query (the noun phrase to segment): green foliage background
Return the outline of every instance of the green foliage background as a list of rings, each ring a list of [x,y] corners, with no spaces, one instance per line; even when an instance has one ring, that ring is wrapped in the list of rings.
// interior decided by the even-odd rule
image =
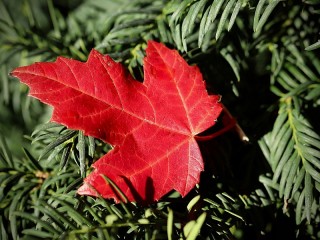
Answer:
[[[0,0],[0,239],[222,239],[320,239],[319,195],[320,189],[320,127],[319,123],[320,91],[320,0],[293,1],[261,0],[257,1],[241,0],[78,0],[74,1],[50,0]],[[37,100],[27,97],[28,88],[8,75],[13,68],[39,61],[53,61],[59,55],[85,61],[91,49],[95,48],[124,63],[132,74],[138,79],[143,79],[142,63],[146,42],[151,38],[178,50],[188,62],[199,66],[207,82],[208,91],[222,96],[222,102],[239,123],[233,129],[213,140],[200,143],[206,166],[199,184],[183,199],[174,191],[163,197],[159,202],[144,206],[126,201],[123,195],[124,203],[116,204],[109,200],[76,195],[76,190],[90,171],[90,165],[111,148],[107,144],[56,124],[48,123],[52,111]],[[112,182],[106,177],[106,184]]]

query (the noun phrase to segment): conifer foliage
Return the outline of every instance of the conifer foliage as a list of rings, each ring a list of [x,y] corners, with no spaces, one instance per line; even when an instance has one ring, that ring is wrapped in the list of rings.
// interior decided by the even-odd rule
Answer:
[[[266,0],[251,1],[247,0],[96,0],[59,1],[47,0],[0,0],[0,206],[0,239],[275,239],[318,239],[320,234],[319,202],[320,182],[320,130],[318,122],[320,115],[320,0],[290,1]],[[197,138],[204,164],[199,183],[184,197],[174,190],[152,203],[144,204],[132,200],[107,176],[103,176],[106,185],[110,186],[121,201],[117,204],[111,199],[105,199],[97,193],[95,197],[78,195],[77,191],[85,179],[92,171],[92,165],[113,148],[100,140],[58,124],[50,122],[51,109],[28,96],[28,88],[8,74],[15,68],[41,61],[53,62],[59,55],[85,62],[93,48],[112,57],[116,62],[121,62],[135,79],[144,79],[143,63],[148,40],[160,42],[172,49],[176,49],[189,65],[197,65],[206,81],[206,87],[209,94],[220,95],[224,109],[213,128],[209,129]],[[213,140],[204,136],[216,136]]]

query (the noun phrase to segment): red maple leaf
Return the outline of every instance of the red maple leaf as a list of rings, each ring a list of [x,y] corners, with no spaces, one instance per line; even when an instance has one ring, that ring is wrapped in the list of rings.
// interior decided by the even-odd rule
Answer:
[[[177,51],[168,49],[164,45],[149,40],[144,61],[144,82],[140,83],[131,77],[121,64],[115,62],[108,56],[92,50],[86,63],[61,57],[52,63],[36,63],[29,66],[16,68],[11,74],[30,87],[30,95],[54,107],[52,121],[63,124],[72,129],[82,130],[86,134],[103,140],[113,146],[112,150],[93,164],[95,170],[84,180],[84,184],[77,192],[83,195],[97,195],[92,186],[105,198],[113,198],[117,201],[121,200],[115,193],[113,188],[108,185],[102,175],[107,176],[120,188],[130,201],[155,201],[174,188],[184,197],[199,181],[200,173],[203,169],[203,160],[195,136],[212,126],[222,110],[218,96],[208,94],[201,74],[197,66],[189,66]]]

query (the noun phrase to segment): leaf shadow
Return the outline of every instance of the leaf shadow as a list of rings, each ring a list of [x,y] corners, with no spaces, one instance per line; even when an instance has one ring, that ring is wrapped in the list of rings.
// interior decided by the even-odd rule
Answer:
[[[133,197],[136,202],[142,205],[147,205],[153,202],[154,202],[155,189],[154,185],[153,180],[152,178],[148,176],[146,180],[145,189],[145,196],[142,196],[136,189],[133,185],[131,181],[126,177],[125,176],[121,176],[124,181],[127,185]]]

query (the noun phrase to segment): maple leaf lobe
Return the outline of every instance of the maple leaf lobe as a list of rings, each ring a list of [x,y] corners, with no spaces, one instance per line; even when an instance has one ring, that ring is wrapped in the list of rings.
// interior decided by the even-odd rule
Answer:
[[[203,163],[200,151],[194,136],[212,126],[220,113],[222,108],[218,102],[218,96],[208,96],[200,70],[195,66],[189,66],[176,50],[170,50],[160,43],[149,41],[146,51],[147,55],[144,61],[144,82],[140,83],[132,78],[120,63],[116,63],[108,56],[92,50],[86,63],[60,57],[54,63],[38,63],[28,66],[15,69],[12,74],[30,87],[30,95],[54,107],[52,120],[63,124],[70,128],[82,130],[87,134],[103,140],[113,145],[114,149],[93,164],[95,170],[86,178],[83,186],[78,190],[78,194],[92,195],[96,196],[97,192],[90,187],[92,186],[104,197],[120,200],[111,187],[107,185],[102,175],[108,176],[125,194],[132,201],[155,201],[174,188],[184,196],[199,182],[200,173],[203,169]]]

